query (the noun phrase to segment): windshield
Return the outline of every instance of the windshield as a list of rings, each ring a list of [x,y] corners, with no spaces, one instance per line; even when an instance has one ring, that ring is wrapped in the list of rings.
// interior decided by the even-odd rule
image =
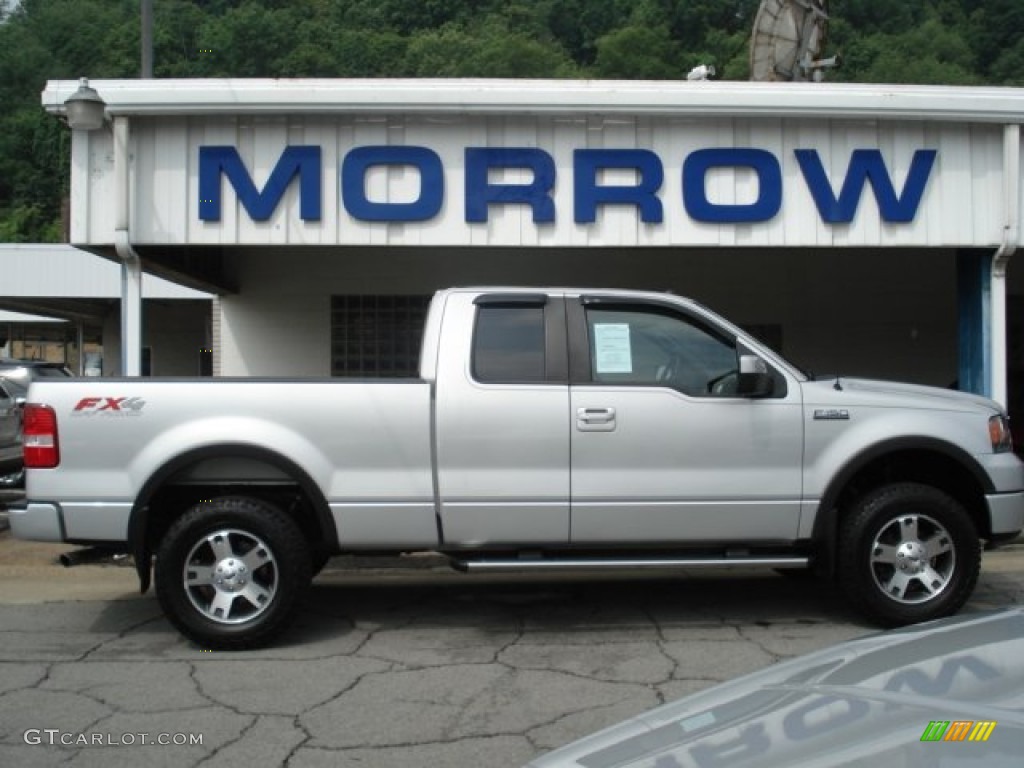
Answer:
[[[22,386],[21,384],[0,374],[0,381],[2,381],[7,391],[15,398],[27,396],[27,388]]]

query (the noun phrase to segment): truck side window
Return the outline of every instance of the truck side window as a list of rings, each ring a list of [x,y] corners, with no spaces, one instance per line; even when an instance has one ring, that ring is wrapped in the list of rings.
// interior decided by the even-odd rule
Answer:
[[[687,317],[669,312],[641,309],[609,309],[587,308],[587,320],[590,343],[592,381],[607,384],[647,385],[670,387],[695,397],[735,396],[738,363],[737,350],[734,341]]]
[[[472,370],[475,380],[486,383],[537,383],[545,381],[545,338],[543,306],[484,306],[478,307],[473,343]]]

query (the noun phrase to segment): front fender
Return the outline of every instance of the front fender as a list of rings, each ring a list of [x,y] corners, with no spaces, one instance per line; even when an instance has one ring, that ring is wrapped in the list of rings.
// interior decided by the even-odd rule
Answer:
[[[908,436],[885,440],[869,447],[848,458],[834,474],[821,496],[816,508],[811,537],[818,555],[823,556],[830,572],[838,542],[838,528],[841,511],[840,504],[843,495],[857,477],[879,462],[884,462],[887,457],[908,456],[924,457],[932,456],[938,461],[952,462],[971,478],[982,493],[992,493],[993,482],[976,458],[958,446],[937,438],[926,436]]]

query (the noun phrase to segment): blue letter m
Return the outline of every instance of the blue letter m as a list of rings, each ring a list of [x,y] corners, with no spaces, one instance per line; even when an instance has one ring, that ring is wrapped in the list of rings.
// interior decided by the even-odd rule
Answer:
[[[888,222],[911,222],[915,217],[937,153],[933,150],[916,150],[902,193],[898,197],[880,151],[876,149],[859,149],[853,151],[846,176],[837,200],[816,150],[796,149],[795,154],[812,196],[823,220],[828,223],[850,223],[854,218],[865,184],[869,182],[875,194],[882,220]]]
[[[204,146],[199,148],[199,219],[206,221],[219,221],[221,217],[221,175],[225,175],[234,189],[238,199],[254,221],[264,221],[270,218],[294,177],[299,175],[300,217],[304,220],[319,220],[321,216],[321,148],[317,146],[287,146],[273,169],[261,193],[256,187],[234,146]]]

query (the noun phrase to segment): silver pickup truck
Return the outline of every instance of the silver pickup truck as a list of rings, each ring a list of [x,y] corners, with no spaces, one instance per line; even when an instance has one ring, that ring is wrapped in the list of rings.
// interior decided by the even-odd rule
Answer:
[[[1024,525],[1024,465],[1014,456],[1005,412],[991,400],[945,390],[846,378],[812,379],[738,328],[692,301],[656,292],[502,289],[451,289],[436,294],[426,323],[419,378],[405,381],[82,379],[33,383],[23,417],[28,500],[9,515],[15,536],[104,547],[132,553],[145,592],[153,571],[160,605],[181,632],[204,647],[239,648],[267,642],[286,626],[311,578],[334,553],[441,552],[464,571],[675,568],[756,566],[835,579],[852,604],[881,625],[898,625],[955,613],[968,599],[979,575],[981,539],[991,546],[1017,536]]]

